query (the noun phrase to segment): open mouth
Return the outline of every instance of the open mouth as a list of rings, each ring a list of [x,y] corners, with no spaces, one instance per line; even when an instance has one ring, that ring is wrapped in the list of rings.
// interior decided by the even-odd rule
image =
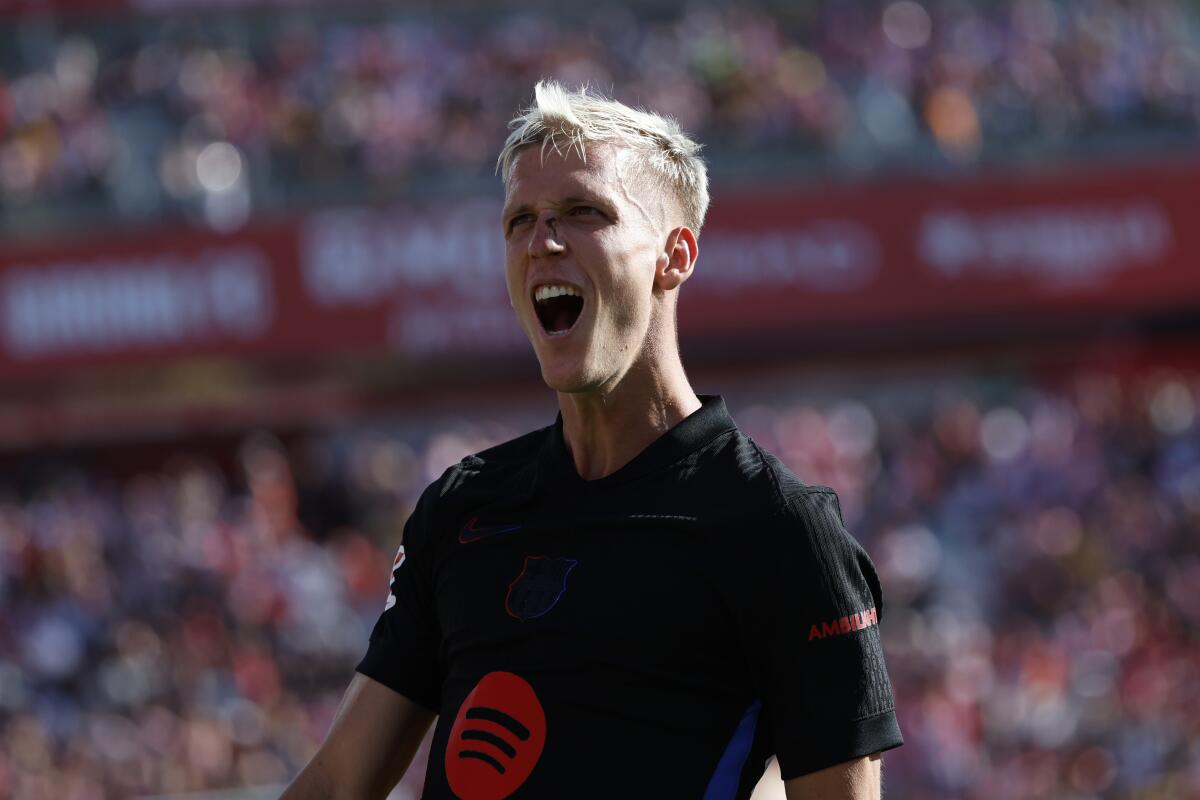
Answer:
[[[571,330],[580,317],[584,304],[584,299],[575,287],[563,285],[542,285],[535,290],[534,304],[535,312],[544,331],[551,335],[561,335]]]

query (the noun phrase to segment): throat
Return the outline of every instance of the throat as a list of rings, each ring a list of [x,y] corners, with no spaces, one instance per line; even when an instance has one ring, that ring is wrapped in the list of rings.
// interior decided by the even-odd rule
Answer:
[[[637,403],[622,401],[620,392],[601,398],[595,396],[559,394],[564,443],[578,475],[584,480],[595,480],[611,475],[636,459],[660,438],[703,405],[685,381],[677,393],[673,392],[659,403],[646,403],[644,394],[639,391]]]

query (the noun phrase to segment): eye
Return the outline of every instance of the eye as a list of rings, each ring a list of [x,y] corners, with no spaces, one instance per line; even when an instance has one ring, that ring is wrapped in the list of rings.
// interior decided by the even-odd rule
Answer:
[[[594,207],[583,205],[571,207],[568,213],[573,216],[591,216],[600,214],[600,211]]]
[[[533,220],[533,215],[529,213],[523,213],[513,216],[508,222],[507,229],[510,233],[519,225],[527,224]]]

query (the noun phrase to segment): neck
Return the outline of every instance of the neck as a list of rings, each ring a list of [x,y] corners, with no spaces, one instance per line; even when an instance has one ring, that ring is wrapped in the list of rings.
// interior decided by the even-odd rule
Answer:
[[[632,369],[613,386],[592,392],[578,393],[559,393],[559,403],[562,414],[564,438],[578,474],[586,480],[594,480],[610,475],[632,460],[654,441],[701,407],[701,403],[689,384],[679,359],[675,358],[655,369]]]

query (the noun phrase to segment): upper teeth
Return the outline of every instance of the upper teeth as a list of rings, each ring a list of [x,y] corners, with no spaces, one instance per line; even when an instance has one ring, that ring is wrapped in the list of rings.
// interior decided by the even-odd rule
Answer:
[[[535,291],[535,301],[540,302],[555,297],[564,295],[575,296],[581,296],[579,290],[574,287],[566,285],[541,285]]]

